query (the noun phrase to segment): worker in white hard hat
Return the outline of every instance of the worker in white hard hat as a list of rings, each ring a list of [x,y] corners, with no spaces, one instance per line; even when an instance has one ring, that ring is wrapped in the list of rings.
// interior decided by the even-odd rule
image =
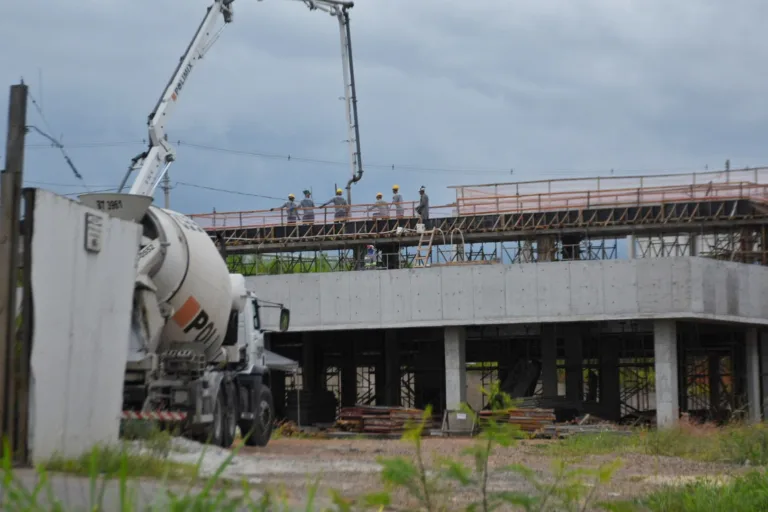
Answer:
[[[298,206],[295,202],[295,196],[291,192],[288,196],[288,201],[279,207],[279,209],[287,209],[287,223],[295,223],[297,220],[297,214]],[[273,211],[278,208],[271,208],[270,211]]]
[[[389,204],[383,200],[383,194],[379,192],[376,195],[376,202],[367,210],[370,212],[374,212],[373,217],[374,219],[379,218],[385,218],[389,216]]]
[[[330,204],[335,204],[335,210],[334,219],[337,223],[343,221],[347,218],[349,210],[349,206],[343,196],[343,191],[341,188],[337,188],[335,197],[334,197],[319,207],[324,207]]]
[[[404,211],[403,200],[402,196],[399,192],[399,187],[396,183],[392,188],[393,195],[392,200],[392,205],[395,207],[396,215],[399,219],[404,216]]]
[[[417,207],[416,208],[416,212],[420,218],[420,222],[426,226],[428,222],[429,218],[429,199],[424,186],[421,186],[419,190],[420,199]]]

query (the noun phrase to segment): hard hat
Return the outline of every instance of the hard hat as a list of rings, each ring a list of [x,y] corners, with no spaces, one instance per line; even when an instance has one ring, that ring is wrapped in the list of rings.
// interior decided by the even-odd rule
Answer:
[[[421,186],[419,190],[419,192],[421,192],[425,191],[425,187],[423,186]]]
[[[294,199],[295,198],[294,193],[293,195],[292,193],[288,195],[289,200],[290,199]]]
[[[380,198],[384,195],[383,194],[379,192],[379,193],[376,194],[377,199],[378,198]]]
[[[400,186],[396,184],[394,185],[393,185],[392,189],[395,191],[399,190]]]
[[[342,188],[341,190],[340,188],[336,190],[336,194],[339,195],[341,195],[343,193]]]
[[[302,194],[309,195],[312,193],[308,190],[306,189],[302,192],[304,193]]]

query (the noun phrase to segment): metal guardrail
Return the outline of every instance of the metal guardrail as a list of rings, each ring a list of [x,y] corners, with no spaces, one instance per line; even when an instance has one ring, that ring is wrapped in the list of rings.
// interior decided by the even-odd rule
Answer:
[[[565,191],[525,194],[466,197],[459,198],[455,204],[430,206],[430,218],[435,219],[496,214],[494,215],[619,208],[692,201],[716,201],[745,199],[768,204],[768,182],[736,181],[730,179],[726,182],[710,182],[695,184],[593,190]],[[205,229],[250,228],[271,227],[294,224],[331,224],[339,222],[398,218],[393,206],[388,217],[378,216],[373,204],[344,206],[346,213],[340,218],[336,216],[337,206],[313,207],[314,219],[310,222],[302,220],[306,211],[300,208],[297,221],[290,222],[286,211],[281,209],[228,212],[217,212],[189,215]],[[403,204],[403,218],[416,218],[416,201]],[[572,181],[586,184],[586,179]],[[531,183],[556,183],[552,181]]]

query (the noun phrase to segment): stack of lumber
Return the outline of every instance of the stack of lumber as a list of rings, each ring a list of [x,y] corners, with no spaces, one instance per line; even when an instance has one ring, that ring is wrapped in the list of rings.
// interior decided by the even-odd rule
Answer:
[[[404,432],[408,423],[417,424],[421,419],[423,411],[416,409],[409,409],[397,407],[373,406],[363,406],[359,406],[341,408],[337,425],[340,429],[351,432],[378,434],[392,434]]]
[[[555,420],[555,415],[554,410],[550,409],[528,408],[513,408],[513,409],[489,411],[480,411],[479,418],[480,427],[483,428],[491,418],[498,423],[506,423],[518,426],[523,432],[535,432],[554,424]]]

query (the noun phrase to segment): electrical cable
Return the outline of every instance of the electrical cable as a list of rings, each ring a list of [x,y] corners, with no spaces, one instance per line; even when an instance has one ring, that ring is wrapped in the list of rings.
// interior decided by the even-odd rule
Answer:
[[[281,154],[242,149],[230,148],[177,140],[175,144],[204,151],[208,151],[266,159],[334,166],[348,167],[349,163],[345,161],[303,156],[296,156],[292,154]],[[667,167],[636,169],[629,168],[591,169],[545,169],[535,171],[540,175],[569,175],[590,173],[594,175],[607,175],[619,176],[629,174],[641,174],[655,172],[704,172],[709,170],[698,165]],[[424,166],[409,164],[398,164],[368,163],[365,168],[393,171],[401,170],[406,171],[434,173],[493,174],[509,175],[518,173],[515,169],[487,168],[480,166],[464,168],[449,168],[437,166]],[[88,149],[137,145],[147,145],[147,140],[127,140],[125,141],[96,141],[76,143],[66,145],[71,149]],[[26,144],[27,149],[42,149],[54,147],[49,144]]]

